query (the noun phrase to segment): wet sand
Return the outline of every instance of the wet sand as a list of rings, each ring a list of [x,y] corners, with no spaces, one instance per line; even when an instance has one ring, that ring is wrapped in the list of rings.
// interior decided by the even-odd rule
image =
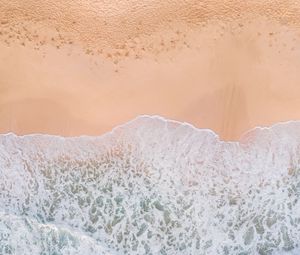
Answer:
[[[0,133],[13,132],[18,134],[43,133],[71,136],[84,134],[99,135],[141,114],[153,114],[191,123],[200,128],[210,128],[226,140],[237,140],[243,132],[256,126],[266,126],[281,121],[300,119],[300,30],[298,18],[300,14],[300,2],[290,1],[275,5],[272,1],[251,1],[251,4],[240,1],[157,1],[146,2],[134,1],[49,1],[36,5],[36,1],[29,0],[23,1],[17,0],[6,2],[0,0]]]

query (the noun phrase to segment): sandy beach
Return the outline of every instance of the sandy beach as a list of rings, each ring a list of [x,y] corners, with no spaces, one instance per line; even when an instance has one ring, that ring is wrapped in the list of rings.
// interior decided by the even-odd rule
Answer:
[[[277,122],[300,119],[300,30],[299,25],[300,1],[284,1],[280,4],[270,1],[245,3],[241,1],[146,1],[142,3],[138,1],[47,1],[43,2],[14,0],[9,2],[0,0],[0,133],[13,132],[20,134],[39,133],[58,134],[67,136],[88,135],[99,135],[141,114],[158,115],[190,123],[200,128],[210,128],[226,140],[236,140],[246,131],[256,126],[268,126]]]
[[[300,254],[300,0],[274,1],[270,0],[69,0],[0,0],[0,255],[142,255],[285,255]]]

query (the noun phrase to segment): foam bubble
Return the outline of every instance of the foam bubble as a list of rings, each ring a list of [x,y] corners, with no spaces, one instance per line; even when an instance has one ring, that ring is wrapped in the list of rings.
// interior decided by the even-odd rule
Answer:
[[[124,125],[101,137],[89,137],[67,138],[43,135],[17,136],[10,134],[0,136],[0,212],[0,236],[12,236],[5,242],[0,242],[0,250],[11,249],[11,254],[18,254],[19,249],[24,249],[25,254],[81,254],[84,250],[91,254],[267,254],[294,254],[300,243],[300,166],[300,122],[281,123],[270,128],[257,128],[244,135],[240,142],[222,142],[213,131],[196,129],[189,124],[166,120],[160,117],[142,116]]]

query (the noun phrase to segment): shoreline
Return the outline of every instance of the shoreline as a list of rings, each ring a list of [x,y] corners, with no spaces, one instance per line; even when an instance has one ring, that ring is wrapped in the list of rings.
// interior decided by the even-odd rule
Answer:
[[[242,144],[246,141],[243,140],[246,139],[249,134],[255,135],[255,131],[260,131],[264,130],[266,131],[270,131],[275,128],[280,126],[284,126],[288,127],[291,124],[300,124],[300,120],[294,120],[279,122],[273,124],[269,126],[257,126],[246,131],[236,140],[223,140],[218,133],[215,132],[211,129],[203,128],[199,128],[195,126],[191,123],[186,122],[182,122],[175,120],[166,118],[162,116],[154,115],[140,115],[131,120],[116,126],[109,131],[98,135],[87,135],[83,134],[76,136],[66,136],[58,134],[37,133],[23,134],[20,135],[13,132],[0,133],[0,138],[3,137],[12,135],[18,138],[22,138],[40,136],[45,137],[72,140],[83,139],[87,138],[88,139],[101,139],[107,136],[113,135],[116,131],[125,127],[125,128],[131,124],[143,118],[148,118],[154,120],[159,120],[164,122],[167,124],[173,124],[181,126],[187,126],[196,132],[207,132],[213,134],[217,139],[220,143],[233,144]]]

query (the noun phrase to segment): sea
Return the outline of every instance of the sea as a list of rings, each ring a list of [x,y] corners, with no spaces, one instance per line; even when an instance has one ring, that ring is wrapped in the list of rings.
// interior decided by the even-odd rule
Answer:
[[[279,123],[267,128],[258,127],[244,134],[238,142],[223,142],[216,133],[207,129],[198,129],[189,124],[166,119],[162,117],[144,115],[115,128],[110,132],[100,136],[64,137],[40,134],[18,136],[12,133],[0,135],[0,255],[176,255],[300,255],[300,121]]]

